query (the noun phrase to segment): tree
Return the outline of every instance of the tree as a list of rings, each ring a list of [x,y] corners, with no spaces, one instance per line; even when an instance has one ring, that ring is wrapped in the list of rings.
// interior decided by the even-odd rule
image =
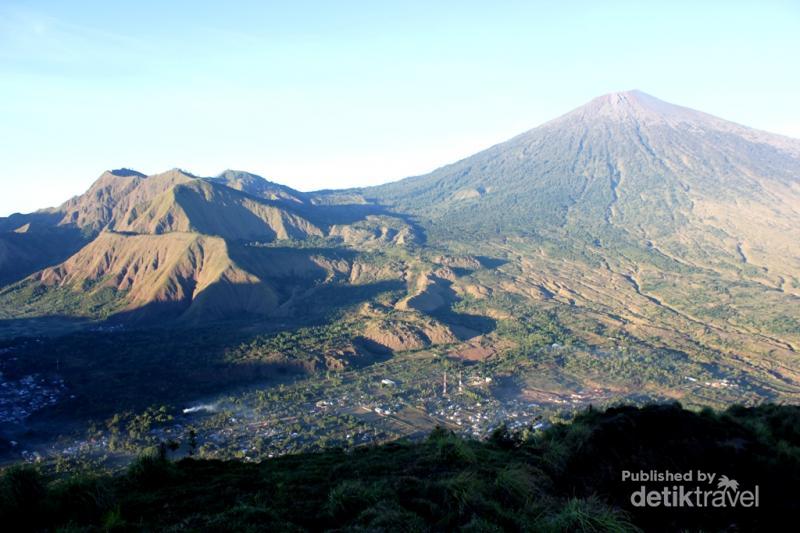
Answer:
[[[194,428],[190,428],[189,433],[189,450],[188,452],[189,456],[194,456],[197,450],[198,443],[196,430]]]

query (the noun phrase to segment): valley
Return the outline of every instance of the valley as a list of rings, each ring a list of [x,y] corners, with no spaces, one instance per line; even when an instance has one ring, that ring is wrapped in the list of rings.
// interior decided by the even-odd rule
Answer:
[[[380,186],[340,191],[300,192],[239,170],[205,178],[177,169],[150,176],[126,169],[105,172],[87,192],[55,208],[0,219],[0,460],[39,462],[55,469],[118,468],[143,450],[170,442],[176,455],[254,460],[333,447],[343,449],[426,435],[438,425],[470,437],[485,438],[502,425],[534,433],[588,408],[677,400],[690,409],[800,400],[800,141],[753,130],[634,91],[608,94],[522,135],[428,174]]]

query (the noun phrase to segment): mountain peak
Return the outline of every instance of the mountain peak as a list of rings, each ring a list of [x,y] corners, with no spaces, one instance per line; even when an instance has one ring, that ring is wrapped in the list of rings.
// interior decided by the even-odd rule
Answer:
[[[596,98],[565,116],[577,114],[584,118],[600,118],[624,120],[633,118],[640,121],[661,122],[684,121],[699,117],[702,113],[666,102],[639,90],[634,90],[609,93]]]
[[[762,190],[783,191],[775,195],[789,195],[785,187],[796,188],[800,143],[739,125],[702,112],[672,104],[638,90],[605,94],[554,120],[430,174],[368,191],[365,197],[392,204],[398,209],[416,213],[434,213],[442,223],[437,227],[479,233],[492,223],[497,233],[508,233],[511,227],[523,232],[561,227],[619,229],[626,232],[660,236],[677,226],[680,217],[687,221],[697,214],[686,207],[715,202],[761,201]],[[647,229],[643,229],[630,220],[647,220]]]
[[[146,177],[145,174],[132,169],[126,168],[115,169],[106,171],[106,173],[112,176],[121,177],[137,177],[142,178]]]
[[[588,105],[595,103],[624,106],[637,107],[649,107],[661,104],[670,106],[672,105],[642,91],[637,89],[632,90],[613,92],[602,95],[591,100]]]
[[[264,181],[264,182],[268,181],[263,177],[259,175],[249,172],[240,170],[227,169],[215,177],[230,180],[239,180]]]
[[[185,177],[191,179],[196,179],[200,177],[188,171],[178,167],[174,168],[169,170],[163,173],[163,175],[167,175],[180,176]]]
[[[608,99],[635,100],[641,97],[650,98],[654,98],[654,97],[640,90],[636,89],[630,89],[632,90],[610,92],[597,98],[600,99]]]
[[[221,183],[228,187],[245,192],[252,195],[271,200],[281,199],[286,200],[290,200],[299,203],[304,203],[304,194],[289,187],[272,182],[259,175],[244,171],[227,169],[214,178],[209,178],[209,181],[216,183]]]

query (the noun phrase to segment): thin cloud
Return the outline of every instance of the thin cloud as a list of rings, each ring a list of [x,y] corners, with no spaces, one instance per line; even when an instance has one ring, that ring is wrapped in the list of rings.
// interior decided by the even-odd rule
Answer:
[[[2,7],[0,11],[0,60],[4,69],[19,70],[29,73],[50,74],[62,72],[65,67],[89,68],[112,67],[126,61],[139,61],[144,64],[145,60],[152,59],[156,49],[145,40],[126,34],[71,23],[43,13],[11,7]]]

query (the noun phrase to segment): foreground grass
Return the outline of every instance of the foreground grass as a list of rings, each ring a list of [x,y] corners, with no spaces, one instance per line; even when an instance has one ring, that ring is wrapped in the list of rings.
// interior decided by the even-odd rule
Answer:
[[[673,404],[586,411],[569,424],[555,426],[543,432],[512,434],[501,428],[486,442],[463,439],[443,430],[435,430],[424,442],[398,442],[346,452],[339,450],[287,456],[256,464],[186,459],[173,463],[161,454],[146,454],[132,464],[125,475],[113,477],[74,477],[45,480],[32,466],[7,469],[0,482],[0,519],[20,530],[92,531],[97,530],[297,531],[308,530],[387,531],[494,531],[777,530],[797,512],[800,481],[800,408],[792,406],[733,407],[724,412],[691,412]],[[684,472],[699,469],[738,480],[743,488],[760,485],[761,507],[733,510],[638,508],[630,506],[630,493],[641,484],[620,481],[622,470]]]

